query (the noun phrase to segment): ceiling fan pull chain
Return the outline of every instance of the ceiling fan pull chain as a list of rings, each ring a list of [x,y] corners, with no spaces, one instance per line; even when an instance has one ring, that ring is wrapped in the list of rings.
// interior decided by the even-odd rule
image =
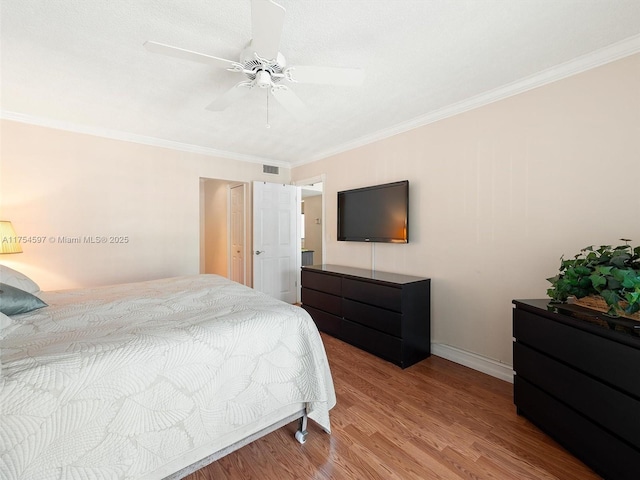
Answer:
[[[267,88],[266,93],[266,123],[265,127],[268,129],[270,128],[269,119],[269,91]]]

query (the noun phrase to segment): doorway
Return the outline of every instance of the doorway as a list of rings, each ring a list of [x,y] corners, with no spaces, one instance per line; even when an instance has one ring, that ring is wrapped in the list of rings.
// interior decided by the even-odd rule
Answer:
[[[301,227],[302,265],[317,265],[325,263],[325,226],[324,173],[323,175],[296,182],[296,184],[301,190]],[[300,282],[298,282],[298,291],[300,292]],[[300,293],[297,298],[300,299]]]
[[[200,178],[200,273],[216,274],[230,279],[245,285],[250,285],[251,276],[247,266],[248,250],[250,246],[247,242],[247,186],[246,182],[240,182],[218,179]]]
[[[302,229],[301,227],[302,265],[315,265],[323,263],[323,256],[322,252],[323,242],[323,184],[320,182],[301,187],[301,195],[302,201],[301,210],[302,214],[301,221]]]

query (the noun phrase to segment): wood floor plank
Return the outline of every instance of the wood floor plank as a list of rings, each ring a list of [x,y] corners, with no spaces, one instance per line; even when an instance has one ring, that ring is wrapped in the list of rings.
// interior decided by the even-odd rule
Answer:
[[[502,472],[503,479],[511,477],[521,480],[560,480],[557,476],[530,463],[526,459],[512,455],[508,450],[501,449],[495,445],[488,446],[479,442],[475,445],[481,455],[478,457],[478,465],[482,465],[486,469],[493,471]]]
[[[364,479],[399,480],[441,479],[446,480],[479,479],[595,480],[600,477],[524,418],[516,415],[511,384],[434,356],[404,370],[332,337],[322,334],[336,389],[337,405],[331,412],[331,436],[310,421],[308,441],[302,446],[293,437],[297,424],[292,423],[192,474],[188,480],[243,480],[257,478],[264,480],[359,480]]]

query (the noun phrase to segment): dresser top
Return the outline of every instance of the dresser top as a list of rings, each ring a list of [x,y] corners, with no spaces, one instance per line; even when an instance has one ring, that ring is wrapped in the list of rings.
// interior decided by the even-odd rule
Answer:
[[[351,267],[339,265],[324,264],[322,265],[314,265],[301,267],[305,270],[336,274],[384,282],[399,284],[406,284],[421,281],[428,280],[427,278],[374,270]]]
[[[597,311],[571,303],[555,303],[547,299],[528,299],[524,300],[512,300],[516,307],[525,310],[541,315],[547,318],[571,325],[575,327],[631,345],[637,348],[640,347],[640,322],[622,317],[616,318],[607,316],[602,312]]]

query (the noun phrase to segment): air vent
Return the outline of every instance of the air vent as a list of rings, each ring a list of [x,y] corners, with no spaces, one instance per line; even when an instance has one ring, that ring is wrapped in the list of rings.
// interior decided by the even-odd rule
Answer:
[[[263,173],[274,174],[279,174],[279,167],[275,166],[267,165],[263,165]]]

